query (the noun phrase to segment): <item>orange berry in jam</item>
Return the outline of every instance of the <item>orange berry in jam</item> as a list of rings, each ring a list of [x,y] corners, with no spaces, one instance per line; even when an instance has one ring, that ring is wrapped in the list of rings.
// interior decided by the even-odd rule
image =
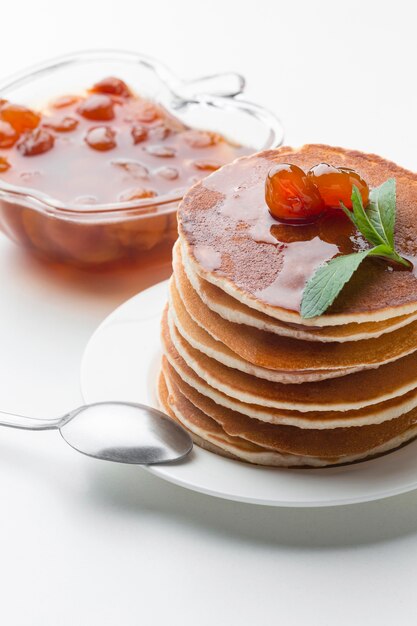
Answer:
[[[202,171],[212,172],[217,170],[221,167],[221,163],[216,161],[211,160],[207,160],[199,159],[201,160],[196,160],[193,162],[193,166],[199,170]]]
[[[134,200],[138,200],[148,198],[152,198],[156,196],[156,192],[150,189],[147,189],[139,187],[135,188],[129,189],[123,192],[119,195],[118,200],[122,202],[126,202]]]
[[[114,104],[110,96],[103,94],[95,94],[86,98],[78,107],[78,113],[87,119],[101,121],[108,121],[114,119]]]
[[[42,128],[38,128],[31,132],[26,133],[17,146],[18,150],[25,156],[33,156],[42,154],[52,149],[55,139],[53,135],[47,130]]]
[[[5,157],[0,157],[0,172],[4,172],[8,170],[10,168],[10,164]]]
[[[0,120],[0,148],[8,148],[13,146],[19,137],[19,135],[15,129],[7,122]]]
[[[219,142],[220,136],[213,132],[197,130],[191,129],[193,130],[188,130],[183,133],[183,137],[186,142],[193,148],[203,148],[215,145]]]
[[[367,184],[359,174],[354,170],[342,167],[334,167],[326,163],[320,163],[310,169],[307,175],[317,188],[326,206],[330,208],[339,208],[341,201],[347,208],[352,209],[352,203],[351,198],[353,186],[357,187],[361,195],[364,207],[368,204],[369,198],[369,189]]]
[[[90,129],[87,133],[85,140],[88,145],[92,148],[98,151],[105,151],[110,150],[116,147],[115,133],[110,127],[106,126],[98,126]]]
[[[168,146],[157,144],[153,144],[146,146],[145,150],[149,154],[156,157],[171,158],[175,156],[176,152],[175,148]]]
[[[134,108],[133,113],[134,118],[142,122],[147,123],[151,123],[157,121],[160,117],[160,113],[157,108],[153,103],[149,102],[138,102]]]
[[[31,110],[24,106],[6,102],[1,105],[0,112],[0,118],[11,125],[19,134],[28,131],[35,129],[38,125],[41,119],[39,115]]]
[[[131,128],[131,133],[133,140],[133,142],[135,145],[142,142],[146,140],[148,136],[148,132],[146,128],[140,124],[133,124]]]
[[[42,125],[58,132],[70,132],[76,129],[78,125],[78,120],[73,117],[69,116],[61,117],[52,117],[46,118]]]
[[[128,87],[124,81],[115,77],[107,77],[94,84],[90,91],[97,93],[102,93],[124,97],[130,97],[131,93]]]
[[[280,163],[272,167],[267,176],[265,187],[265,197],[269,210],[273,217],[281,221],[294,224],[311,222],[318,218],[324,211],[325,207],[322,199],[317,189],[311,180],[302,169],[292,164]]]
[[[73,105],[80,101],[80,97],[78,96],[69,95],[66,95],[55,98],[50,104],[53,108],[59,109],[68,107]]]

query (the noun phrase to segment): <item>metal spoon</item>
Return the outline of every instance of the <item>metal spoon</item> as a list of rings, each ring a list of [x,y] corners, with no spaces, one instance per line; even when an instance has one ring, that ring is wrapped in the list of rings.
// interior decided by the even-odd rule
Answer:
[[[76,450],[91,457],[117,462],[148,465],[168,462],[183,459],[191,450],[193,445],[191,437],[185,429],[163,413],[153,408],[140,404],[117,402],[104,402],[83,406],[70,412],[61,418],[42,420],[8,413],[0,412],[0,425],[29,430],[59,430],[65,441]]]

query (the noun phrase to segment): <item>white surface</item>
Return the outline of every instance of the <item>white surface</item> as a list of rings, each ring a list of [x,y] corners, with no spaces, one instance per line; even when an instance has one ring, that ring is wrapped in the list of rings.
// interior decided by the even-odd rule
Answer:
[[[417,575],[417,492],[378,502],[330,509],[278,510],[210,498],[170,485],[136,468],[116,466],[81,457],[65,445],[55,433],[0,432],[0,623],[9,626],[99,626],[157,624],[251,626],[258,624],[332,626],[412,624],[416,621],[415,582]],[[127,47],[166,59],[178,73],[189,77],[222,69],[240,70],[248,77],[248,95],[277,110],[284,120],[288,142],[321,141],[375,151],[417,170],[417,106],[415,4],[407,0],[392,2],[286,2],[260,0],[255,3],[214,0],[204,3],[175,0],[156,2],[71,1],[3,2],[0,73],[4,75],[49,56],[89,46]],[[0,345],[1,405],[7,409],[49,416],[80,403],[78,368],[84,345],[97,324],[116,306],[143,286],[139,277],[136,284],[118,286],[118,281],[88,278],[63,284],[19,254],[4,238],[0,238]]]
[[[348,466],[313,470],[295,470],[258,467],[224,458],[201,449],[195,446],[192,454],[184,462],[147,467],[148,471],[172,483],[206,494],[230,500],[270,506],[311,507],[343,505],[375,500],[417,489],[417,441],[409,445],[381,458]],[[158,407],[155,390],[161,356],[160,341],[160,318],[167,299],[168,281],[163,281],[133,297],[116,309],[99,327],[88,342],[81,364],[81,392],[86,403],[119,400],[141,403]]]

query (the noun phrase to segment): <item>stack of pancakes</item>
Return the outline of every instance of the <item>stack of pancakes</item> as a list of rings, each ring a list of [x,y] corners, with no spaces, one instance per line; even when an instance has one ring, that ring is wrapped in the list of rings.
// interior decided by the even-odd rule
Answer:
[[[161,407],[190,431],[196,443],[214,452],[257,464],[290,467],[319,467],[357,461],[393,450],[417,436],[417,277],[414,271],[401,271],[380,260],[366,260],[325,315],[304,320],[299,313],[303,287],[319,265],[338,254],[359,250],[369,246],[340,211],[331,212],[310,226],[283,225],[272,218],[264,201],[264,184],[268,170],[277,162],[294,163],[306,170],[320,162],[353,168],[373,187],[394,176],[397,184],[396,250],[409,259],[417,258],[417,176],[376,156],[311,144],[298,150],[283,148],[239,159],[194,186],[185,197],[179,210],[179,239],[175,247],[169,301],[162,319],[163,360],[158,386]]]

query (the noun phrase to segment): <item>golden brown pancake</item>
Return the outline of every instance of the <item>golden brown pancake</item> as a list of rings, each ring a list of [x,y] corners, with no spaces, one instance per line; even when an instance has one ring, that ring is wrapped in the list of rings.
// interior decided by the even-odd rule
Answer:
[[[181,301],[177,301],[177,311],[174,306],[170,306],[168,318],[170,326],[174,324],[181,336],[194,348],[225,365],[236,369],[248,374],[274,382],[289,383],[294,384],[315,381],[343,376],[361,369],[360,367],[355,368],[330,370],[318,370],[288,371],[273,370],[257,366],[243,359],[223,344],[215,339],[195,322],[187,313]],[[169,302],[172,304],[171,292],[175,292],[175,283],[171,277]]]
[[[342,344],[336,342],[319,344],[281,336],[244,325],[239,325],[237,333],[236,325],[222,318],[207,307],[193,288],[180,264],[176,264],[174,268],[175,284],[171,283],[170,295],[174,311],[183,328],[191,326],[193,321],[206,331],[216,340],[230,349],[247,362],[266,369],[293,372],[301,372],[305,370],[366,369],[388,363],[417,350],[417,321],[397,330],[378,338]]]
[[[323,146],[306,146],[298,150],[285,148],[243,158],[219,170],[189,191],[180,207],[180,238],[174,250],[174,274],[170,282],[169,302],[162,319],[163,362],[158,388],[161,406],[190,432],[197,445],[230,458],[279,467],[321,467],[359,461],[391,451],[417,437],[417,271],[400,272],[381,260],[366,260],[328,312],[318,318],[305,320],[299,314],[302,292],[308,279],[320,265],[338,255],[366,249],[370,246],[341,211],[332,210],[310,225],[292,226],[280,223],[270,215],[263,196],[266,174],[275,162],[291,162],[307,169],[321,161],[351,167],[360,173],[372,188],[394,175],[398,192],[396,234],[396,246],[400,253],[417,263],[417,224],[414,220],[414,208],[417,204],[417,176],[375,156]]]
[[[163,341],[167,360],[184,382],[195,389],[204,396],[211,399],[221,406],[235,411],[257,420],[275,424],[296,426],[305,429],[326,429],[379,424],[385,421],[397,418],[417,407],[417,387],[404,395],[400,395],[376,404],[368,405],[360,409],[334,410],[312,410],[301,411],[283,408],[270,407],[252,403],[243,402],[238,399],[228,395],[211,386],[188,365],[175,348],[170,336],[165,335]]]
[[[230,397],[245,403],[304,412],[311,411],[341,411],[354,410],[379,403],[405,394],[417,388],[417,353],[374,370],[368,370],[333,379],[299,384],[289,384],[275,383],[258,378],[227,367],[203,354],[189,345],[178,332],[174,331],[172,338],[169,330],[167,311],[165,311],[162,322],[162,336],[163,350],[170,363],[187,383],[192,384],[187,375],[187,368],[215,389]]]
[[[307,170],[319,162],[354,168],[373,188],[393,176],[397,181],[397,213],[395,243],[400,254],[412,259],[417,257],[417,223],[415,216],[417,201],[417,175],[375,155],[321,145],[308,145],[296,150],[286,147],[242,158],[222,168],[190,189],[182,202],[179,211],[179,229],[185,264],[190,263],[196,273],[244,304],[279,320],[310,326],[340,325],[355,322],[375,322],[417,312],[417,277],[415,272],[393,271],[386,263],[373,259],[366,259],[329,310],[321,317],[305,320],[299,314],[302,292],[308,279],[320,265],[340,253],[344,254],[369,247],[343,214],[327,214],[310,226],[294,227],[282,225],[270,216],[264,198],[264,183],[268,171],[275,162],[290,162]]]
[[[347,456],[325,458],[287,454],[280,453],[251,443],[240,437],[231,436],[224,432],[217,422],[202,412],[173,387],[169,377],[165,379],[161,372],[158,386],[160,406],[172,417],[188,429],[195,443],[208,450],[231,458],[235,458],[256,464],[280,467],[324,467],[349,462],[349,463],[385,453],[406,443],[416,436],[417,430],[414,426],[396,437],[364,453]]]
[[[242,324],[254,327],[261,330],[296,339],[309,341],[326,342],[347,342],[379,337],[384,334],[402,327],[417,319],[417,312],[409,315],[400,316],[378,322],[352,323],[338,326],[310,327],[297,324],[291,324],[282,322],[243,304],[215,285],[203,279],[195,273],[190,266],[184,269],[191,284],[205,304],[213,311],[229,322],[236,324]],[[174,263],[182,263],[180,246],[178,240],[174,247]]]
[[[246,403],[225,394],[210,385],[190,368],[172,344],[171,349],[167,351],[167,358],[184,381],[204,396],[211,399],[221,406],[241,413],[257,420],[274,424],[297,426],[299,428],[327,429],[378,424],[401,416],[417,407],[417,388],[403,395],[375,404],[358,409],[341,411],[321,410],[300,411],[282,408],[268,407],[251,403]]]
[[[168,377],[161,371],[158,383],[158,397],[161,408],[171,417],[177,421],[189,431],[195,443],[207,450],[233,459],[242,460],[255,464],[282,467],[301,467],[305,465],[316,467],[320,467],[336,463],[338,459],[331,459],[305,458],[295,455],[282,454],[258,446],[240,438],[227,435],[217,423],[197,408],[183,396],[176,391]]]
[[[169,403],[169,393],[162,369],[159,374],[157,388],[157,392],[159,405],[163,411],[173,419],[184,426],[184,422],[177,418]],[[202,448],[228,458],[239,460],[238,457],[205,440],[204,438],[199,436],[195,433],[188,429],[195,444]]]
[[[417,423],[417,408],[399,418],[387,421],[382,424],[358,427],[326,429],[326,430],[303,429],[292,426],[276,425],[259,421],[232,410],[221,407],[210,399],[204,396],[188,385],[181,379],[165,358],[163,362],[164,377],[169,380],[177,394],[180,393],[197,408],[220,425],[223,430],[230,436],[237,436],[257,445],[280,452],[305,456],[330,457],[337,457],[357,454],[366,452],[402,434]]]

